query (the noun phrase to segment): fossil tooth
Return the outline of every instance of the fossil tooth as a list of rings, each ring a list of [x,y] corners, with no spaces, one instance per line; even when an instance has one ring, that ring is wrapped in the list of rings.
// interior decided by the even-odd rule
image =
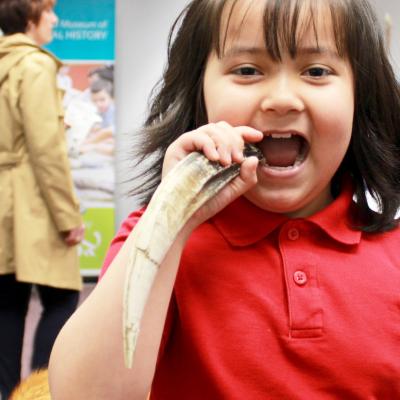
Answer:
[[[223,168],[219,163],[210,161],[201,153],[193,152],[178,163],[164,178],[155,192],[145,212],[135,227],[133,232],[134,238],[128,262],[123,301],[123,329],[125,365],[131,369],[144,308],[158,269],[163,259],[180,230],[193,214],[197,210],[207,201],[217,194],[219,190],[239,174],[240,165],[235,163]],[[256,155],[261,161],[263,157],[259,149],[253,145],[247,144],[244,151],[245,157]]]

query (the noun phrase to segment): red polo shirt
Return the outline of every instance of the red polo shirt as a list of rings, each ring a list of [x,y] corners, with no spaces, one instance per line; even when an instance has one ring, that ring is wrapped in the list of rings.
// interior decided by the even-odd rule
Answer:
[[[329,207],[307,219],[293,219],[263,211],[242,198],[231,204],[216,216],[193,232],[185,248],[177,278],[151,394],[151,400],[274,399],[302,400],[345,399],[400,399],[400,230],[379,234],[366,234],[352,229],[349,214],[353,194],[349,187]],[[110,249],[104,268],[108,265],[140,216],[141,212],[131,214],[122,226]]]

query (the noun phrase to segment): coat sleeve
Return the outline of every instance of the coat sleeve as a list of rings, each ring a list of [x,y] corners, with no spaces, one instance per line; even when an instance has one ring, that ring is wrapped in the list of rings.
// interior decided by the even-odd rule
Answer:
[[[59,232],[70,230],[82,224],[82,218],[79,211],[79,205],[75,195],[72,180],[65,136],[62,105],[56,80],[57,66],[54,60],[47,54],[38,52],[26,58],[22,76],[19,105],[30,162],[42,196]]]

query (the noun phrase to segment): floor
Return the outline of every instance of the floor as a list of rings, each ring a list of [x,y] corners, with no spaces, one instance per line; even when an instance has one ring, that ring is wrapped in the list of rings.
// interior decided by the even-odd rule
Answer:
[[[26,324],[26,330],[24,340],[24,346],[22,358],[22,370],[21,374],[22,378],[24,378],[29,375],[30,371],[29,364],[30,357],[32,352],[33,334],[39,318],[41,310],[41,306],[36,292],[34,290],[33,292],[29,306],[29,309]],[[82,302],[91,292],[95,285],[94,283],[85,283],[80,297],[80,302]]]

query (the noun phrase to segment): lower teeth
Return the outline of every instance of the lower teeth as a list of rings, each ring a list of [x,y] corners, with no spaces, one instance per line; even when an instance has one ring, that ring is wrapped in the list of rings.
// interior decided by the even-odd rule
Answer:
[[[304,160],[304,156],[300,155],[296,158],[296,159],[293,165],[285,166],[279,166],[269,165],[267,161],[265,160],[262,164],[269,167],[270,168],[278,170],[282,170],[291,169],[300,165],[301,165]]]

